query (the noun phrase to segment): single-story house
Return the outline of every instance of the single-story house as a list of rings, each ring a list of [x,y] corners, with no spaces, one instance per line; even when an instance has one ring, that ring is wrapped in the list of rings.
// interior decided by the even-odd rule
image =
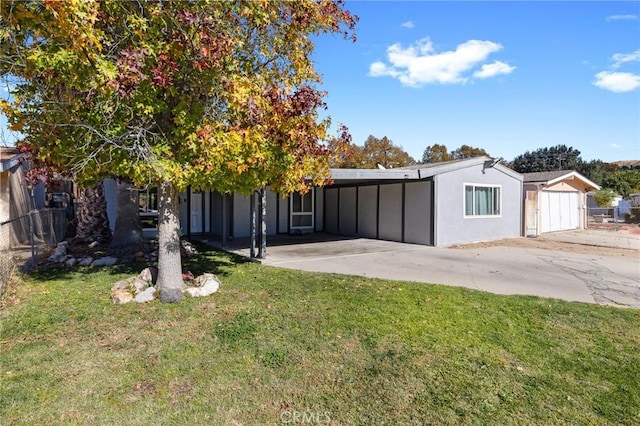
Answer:
[[[332,169],[333,184],[323,187],[314,187],[306,194],[295,193],[283,198],[266,188],[266,235],[320,232],[436,246],[441,246],[522,236],[522,175],[485,156],[463,160],[393,169]],[[251,209],[250,197],[234,194],[223,194],[213,191],[196,191],[190,189],[180,196],[180,217],[183,233],[188,236],[199,234],[212,234],[227,239],[250,237]]]
[[[599,190],[599,186],[577,172],[569,170],[543,172],[525,173],[523,182],[524,202],[524,235],[529,236],[537,236],[542,233],[575,229],[585,229],[587,221],[587,207],[586,194],[590,191]]]

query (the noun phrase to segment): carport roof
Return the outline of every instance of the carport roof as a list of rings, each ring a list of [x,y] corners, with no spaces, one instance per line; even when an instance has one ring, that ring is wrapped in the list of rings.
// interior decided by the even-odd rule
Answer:
[[[522,181],[522,175],[500,164],[499,161],[485,156],[466,159],[431,164],[420,164],[403,168],[389,169],[331,169],[332,179],[337,183],[353,183],[361,181],[408,180],[416,180],[425,179],[440,174],[475,166],[482,165],[485,169],[494,168],[516,179]]]
[[[364,181],[399,180],[416,180],[420,179],[420,175],[417,170],[397,169],[331,169],[332,179],[337,183],[342,183]]]

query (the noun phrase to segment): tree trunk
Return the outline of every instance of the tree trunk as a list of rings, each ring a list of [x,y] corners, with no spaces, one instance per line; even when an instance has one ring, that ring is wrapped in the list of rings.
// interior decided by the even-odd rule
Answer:
[[[113,238],[108,249],[109,253],[116,256],[123,256],[135,254],[136,252],[146,250],[145,241],[142,232],[142,226],[139,214],[138,196],[138,192],[129,179],[117,178],[117,211],[116,220]]]
[[[108,220],[106,206],[106,201],[104,197],[103,184],[101,182],[93,187],[83,189],[79,202],[78,217],[76,232],[76,240],[80,242],[94,242],[107,243],[111,238],[111,233]]]
[[[160,293],[159,297],[161,302],[177,302],[183,299],[183,288],[180,241],[178,194],[173,185],[169,182],[162,182],[158,189],[158,205],[159,211],[158,224],[158,236],[159,240],[158,257],[158,273],[157,288]]]

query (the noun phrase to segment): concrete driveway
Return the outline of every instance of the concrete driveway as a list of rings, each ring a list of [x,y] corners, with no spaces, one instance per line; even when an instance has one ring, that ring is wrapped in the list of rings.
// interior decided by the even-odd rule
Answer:
[[[352,275],[458,286],[501,294],[532,295],[566,300],[640,308],[640,251],[629,248],[629,255],[613,256],[595,253],[576,253],[535,248],[496,246],[465,248],[438,248],[367,239],[338,239],[330,241],[301,241],[297,244],[269,245],[267,258],[263,263],[274,266],[299,270],[348,274]],[[620,244],[634,244],[633,239],[640,236],[631,236],[631,243],[624,241]]]

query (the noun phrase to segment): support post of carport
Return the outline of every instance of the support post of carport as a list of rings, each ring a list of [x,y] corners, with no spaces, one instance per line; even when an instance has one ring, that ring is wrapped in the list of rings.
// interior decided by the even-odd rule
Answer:
[[[260,209],[260,246],[258,254],[258,258],[262,259],[266,258],[266,239],[267,235],[266,222],[266,216],[267,212],[266,208],[266,188],[264,187],[260,189],[260,199],[259,203]]]
[[[188,186],[187,189],[186,205],[187,211],[187,218],[186,224],[187,230],[187,238],[191,240],[191,186]]]
[[[228,217],[228,201],[226,193],[222,193],[222,233],[221,242],[223,249],[227,244],[227,238],[229,230],[228,229],[229,224]]]

